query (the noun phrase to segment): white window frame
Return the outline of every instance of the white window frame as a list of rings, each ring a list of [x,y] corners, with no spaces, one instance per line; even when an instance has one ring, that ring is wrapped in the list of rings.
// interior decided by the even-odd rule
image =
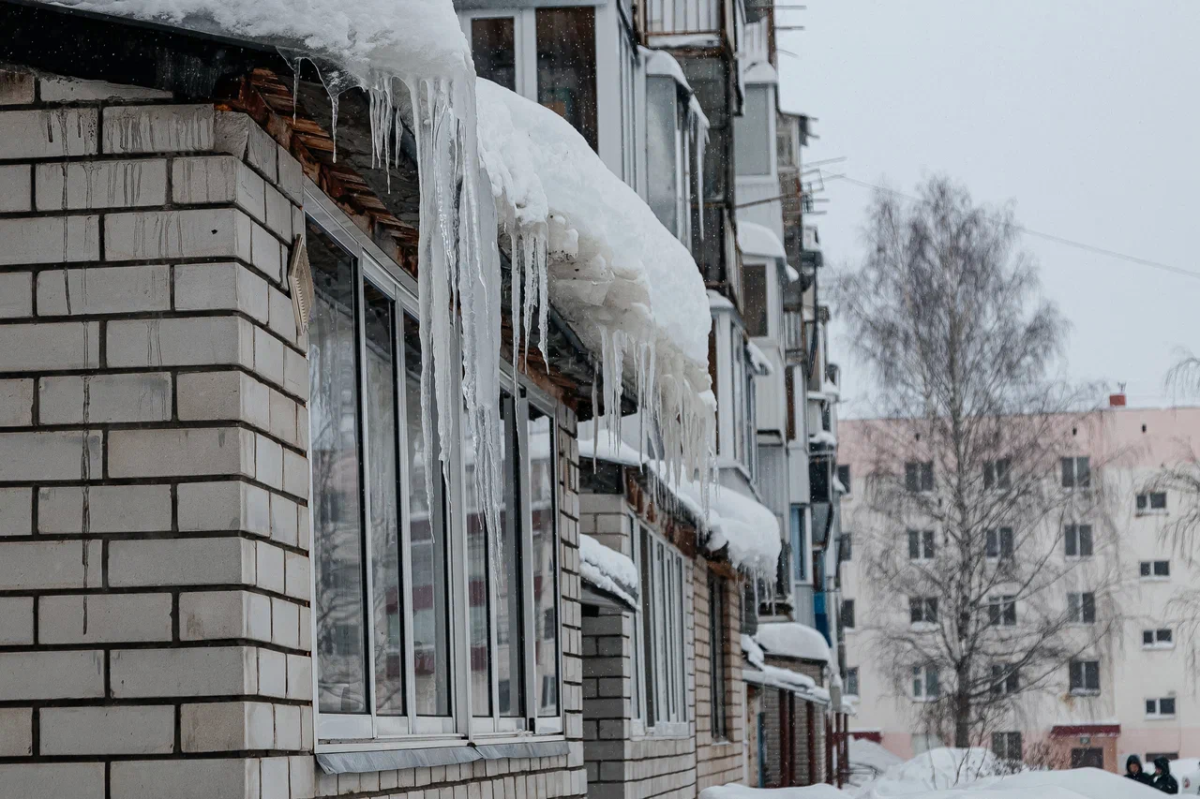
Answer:
[[[997,562],[1007,562],[1015,559],[1015,550],[1016,546],[1015,529],[1010,526],[1004,526],[989,529],[985,531],[985,558],[990,561]],[[1008,555],[1004,551],[1004,532],[1007,531],[1011,546]],[[995,535],[996,554],[991,554],[991,541],[987,539]]]
[[[1064,525],[1064,557],[1070,560],[1084,560],[1094,557],[1095,549],[1094,525],[1083,523],[1071,523]],[[1082,531],[1086,528],[1088,532],[1089,545],[1090,553],[1082,555],[1082,544],[1083,540]],[[1074,541],[1075,554],[1068,554],[1067,549],[1072,541]]]
[[[1011,459],[1006,457],[987,461],[984,465],[984,489],[991,491],[1003,491],[1011,489]]]
[[[1015,595],[992,595],[988,600],[989,626],[998,627],[1011,627],[1016,626],[1018,622],[1016,609],[1017,599]],[[1011,611],[1011,622],[1009,618],[1009,611]]]
[[[642,654],[635,662],[639,665],[637,678],[643,682],[640,692],[642,699],[642,734],[649,737],[685,737],[691,734],[687,695],[685,586],[690,584],[691,577],[689,560],[664,538],[631,516],[636,539],[633,548],[637,568],[642,580],[643,599],[637,612],[638,648]],[[661,555],[663,567],[650,569],[650,580],[644,579],[643,541],[655,560]],[[648,700],[653,690],[656,716],[651,724]],[[652,663],[646,664],[645,649],[648,638],[653,651]],[[647,666],[654,670],[653,686],[645,685]],[[646,607],[652,609],[651,632],[647,632]]]
[[[1076,696],[1098,696],[1101,692],[1101,685],[1102,677],[1100,671],[1100,663],[1099,659],[1087,658],[1079,658],[1069,661],[1068,668],[1068,689],[1070,694]],[[1081,674],[1081,682],[1086,684],[1087,669],[1087,665],[1092,663],[1096,664],[1096,688],[1091,688],[1086,686],[1075,688],[1070,687],[1070,671],[1077,664],[1079,665]]]
[[[1169,627],[1165,628],[1160,628],[1146,629],[1142,630],[1142,649],[1147,650],[1169,650],[1175,648],[1174,632],[1174,628]],[[1165,641],[1161,640],[1160,634],[1165,631],[1169,636],[1169,640]],[[1145,640],[1148,633],[1151,639],[1149,643]]]
[[[1011,668],[1011,664],[1005,663],[992,663],[991,668],[992,690],[993,694],[1003,696],[1014,695],[1020,692],[1020,668]],[[1015,686],[1009,686],[1010,681],[1016,682]]]
[[[1090,461],[1090,455],[1065,457],[1060,459],[1060,483],[1063,490],[1088,490],[1092,487],[1093,473]],[[1080,477],[1083,472],[1080,468],[1081,463],[1087,463],[1087,484],[1080,485]],[[1066,466],[1069,461],[1071,465],[1070,485],[1065,485],[1066,477],[1061,468]]]
[[[1139,493],[1135,496],[1135,515],[1139,516],[1156,515],[1168,515],[1167,495],[1167,491],[1147,491]],[[1162,496],[1163,507],[1159,508],[1153,506],[1154,498]]]
[[[847,668],[845,683],[845,691],[848,696],[860,696],[861,687],[860,684],[860,668],[856,666]]]
[[[477,9],[459,12],[460,24],[464,33],[468,47],[472,44],[472,21],[478,19],[510,18],[514,20],[514,39],[515,89],[516,93],[535,102],[537,98],[536,37],[536,26],[535,9],[511,9]]]
[[[1178,710],[1178,698],[1175,696],[1167,696],[1163,697],[1151,697],[1145,699],[1146,706],[1145,713],[1145,718],[1149,720],[1166,720],[1176,718]],[[1164,700],[1170,701],[1173,706],[1173,710],[1168,713],[1162,712],[1161,705]],[[1153,710],[1150,709],[1150,703],[1153,703]]]
[[[442,745],[561,738],[563,731],[563,641],[561,596],[562,571],[557,518],[555,514],[556,646],[557,716],[538,717],[533,631],[533,566],[530,557],[532,536],[528,479],[523,480],[517,511],[522,519],[524,646],[524,714],[519,717],[499,717],[496,627],[497,596],[492,595],[494,583],[488,585],[491,716],[475,718],[471,707],[469,658],[460,655],[470,648],[470,621],[465,601],[469,583],[466,525],[462,513],[464,474],[459,446],[451,450],[450,474],[457,476],[447,488],[451,512],[447,532],[449,584],[451,715],[442,717],[416,716],[412,619],[407,592],[412,583],[411,545],[407,523],[401,525],[401,590],[404,619],[404,681],[406,716],[379,716],[375,705],[374,614],[367,609],[374,600],[369,517],[363,527],[365,666],[370,705],[368,713],[351,715],[322,712],[314,701],[314,726],[317,752],[362,751]],[[305,214],[357,262],[357,284],[360,300],[366,281],[395,302],[395,316],[401,321],[404,314],[420,319],[416,281],[375,246],[310,180],[305,182]],[[531,406],[550,417],[552,435],[556,435],[554,400],[502,364],[501,387],[511,398],[520,461],[515,468],[519,474],[530,475],[526,427]],[[402,326],[397,324],[397,424],[400,450],[400,518],[409,519],[408,476]],[[367,458],[368,420],[361,410],[360,457]],[[315,655],[312,676],[313,697],[319,696],[319,669]],[[552,483],[557,486],[556,446],[551,445]],[[369,507],[369,481],[360,487],[363,507]],[[316,642],[318,615],[314,608],[309,631]],[[310,569],[311,595],[316,598],[317,568]],[[363,320],[359,317],[356,344],[361,348],[364,336]],[[310,513],[310,539],[316,547],[315,515]],[[455,414],[453,426],[456,436],[462,414]],[[360,380],[365,392],[365,369],[359,365]]]
[[[940,617],[940,610],[937,606],[937,597],[914,596],[909,598],[910,608],[910,625],[916,627],[937,625]],[[920,619],[912,619],[913,611],[920,608]],[[930,607],[935,608],[931,614]]]
[[[1069,623],[1073,625],[1090,626],[1096,624],[1096,609],[1095,594],[1091,592],[1067,592],[1067,613]],[[1086,619],[1087,597],[1091,598],[1092,619],[1090,621]]]
[[[917,702],[932,702],[937,701],[942,697],[940,670],[935,664],[912,666],[912,678],[911,683],[913,700]],[[929,693],[930,678],[932,674],[937,693]]]
[[[929,563],[936,559],[937,544],[935,531],[928,529],[919,529],[911,528],[906,530],[906,543],[909,563]],[[916,538],[917,557],[912,557],[912,546],[914,534]]]
[[[1165,582],[1171,579],[1169,559],[1154,559],[1156,560],[1139,561],[1139,580],[1149,582]],[[1159,574],[1155,573],[1157,564],[1167,564],[1167,574]],[[1149,566],[1149,573],[1143,573],[1143,566]]]
[[[746,95],[759,90],[764,92],[766,99],[766,119],[764,120],[768,159],[767,173],[736,173],[736,181],[741,183],[753,184],[757,183],[775,187],[778,181],[777,145],[776,130],[778,110],[776,85],[768,83],[750,83],[745,86]],[[735,130],[731,130],[731,135],[737,135]],[[733,129],[738,126],[734,122]]]

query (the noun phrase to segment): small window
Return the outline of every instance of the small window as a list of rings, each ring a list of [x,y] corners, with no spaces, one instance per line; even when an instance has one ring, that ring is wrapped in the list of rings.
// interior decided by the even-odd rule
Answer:
[[[913,461],[905,463],[905,480],[906,490],[913,492],[931,492],[934,486],[933,465],[932,461],[917,462]]]
[[[714,740],[728,740],[728,733],[726,698],[727,679],[726,656],[726,649],[728,637],[726,603],[726,580],[710,571],[709,576],[709,593],[710,661],[711,665],[710,694],[712,733]]]
[[[848,562],[852,560],[853,554],[853,548],[852,544],[853,540],[852,534],[848,533],[843,533],[838,537],[839,543],[839,557],[842,562]]]
[[[1174,718],[1176,711],[1176,701],[1174,697],[1164,697],[1160,698],[1147,699],[1145,702],[1147,718]]]
[[[852,696],[859,696],[859,667],[851,667],[847,669],[845,684],[845,694]]]
[[[989,598],[988,605],[989,623],[993,626],[1015,626],[1017,621],[1016,604],[1016,597],[1009,594],[997,597]]]
[[[851,468],[849,464],[841,464],[837,466],[837,479],[841,484],[846,495],[852,494],[851,472]]]
[[[934,531],[930,530],[907,530],[909,559],[913,561],[923,561],[934,560],[935,554]]]
[[[852,630],[856,628],[855,611],[855,600],[851,599],[847,599],[842,601],[842,610],[841,617],[843,629]]]
[[[1170,561],[1162,560],[1155,561],[1144,561],[1140,562],[1140,576],[1144,579],[1165,579],[1170,577]]]
[[[1090,488],[1090,462],[1087,456],[1081,457],[1069,457],[1061,459],[1062,488]]]
[[[1014,533],[1012,527],[1005,527],[986,531],[986,554],[988,559],[1011,560],[1014,556]]]
[[[1069,689],[1072,694],[1081,695],[1097,695],[1100,691],[1100,665],[1098,660],[1072,660],[1069,665]]]
[[[1004,458],[986,462],[984,466],[984,486],[986,490],[1006,490],[1011,487],[1010,466],[1010,459]]]
[[[1000,760],[1011,763],[1019,763],[1023,761],[1023,753],[1022,734],[1018,732],[997,732],[992,734],[992,749],[995,756]]]
[[[1019,691],[1020,681],[1018,668],[1005,664],[992,664],[991,669],[992,691],[993,695],[1006,695],[1015,694]]]
[[[770,139],[769,117],[774,113],[771,93],[774,87],[762,86],[753,86],[746,89],[742,116],[734,118],[734,163],[737,176],[769,176],[771,172],[771,155],[774,146]]]
[[[1068,593],[1067,597],[1068,603],[1068,619],[1071,623],[1084,624],[1094,624],[1096,620],[1094,592],[1083,592],[1081,593]]]
[[[682,555],[667,542],[643,527],[641,531],[641,545],[638,550],[642,581],[642,621],[647,709],[646,716],[647,726],[668,728],[675,723],[686,722],[686,680],[684,672],[684,629],[683,606],[684,565]]]
[[[745,328],[747,335],[754,337],[769,336],[769,309],[766,265],[744,265],[742,269],[743,285],[742,303]]]
[[[1150,492],[1146,493],[1141,493],[1136,496],[1136,510],[1139,515],[1154,512],[1165,512],[1167,508],[1167,498],[1165,492]]]
[[[807,580],[807,571],[804,522],[804,510],[802,505],[791,505],[789,513],[794,573],[792,578],[797,582],[803,582]]]
[[[1088,558],[1093,556],[1093,539],[1092,526],[1088,524],[1069,524],[1064,527],[1065,556],[1070,557]]]
[[[1161,649],[1173,648],[1174,644],[1173,639],[1173,632],[1171,628],[1160,628],[1156,629],[1148,629],[1142,631],[1142,638],[1143,648],[1163,648]]]
[[[932,701],[937,699],[940,695],[939,669],[933,665],[924,666],[913,666],[912,674],[913,698],[919,701]]]
[[[932,624],[937,623],[938,617],[938,601],[936,597],[910,597],[910,618],[912,624],[918,624],[923,623]]]

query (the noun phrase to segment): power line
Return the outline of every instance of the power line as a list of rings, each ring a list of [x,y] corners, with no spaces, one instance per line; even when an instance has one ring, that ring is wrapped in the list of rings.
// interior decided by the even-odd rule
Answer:
[[[1060,236],[1032,229],[1018,223],[1015,228],[1025,234],[1120,260],[1195,279],[1200,279],[1200,272],[1153,260],[1135,256]],[[920,198],[900,191],[859,180],[844,174],[826,177],[826,181],[837,179],[862,187],[884,192],[914,202],[919,202]]]

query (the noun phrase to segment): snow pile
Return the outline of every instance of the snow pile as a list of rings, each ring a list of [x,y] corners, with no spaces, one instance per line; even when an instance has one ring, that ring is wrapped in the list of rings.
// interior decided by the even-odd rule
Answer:
[[[760,624],[753,639],[767,652],[773,655],[830,663],[831,659],[829,646],[822,634],[813,628],[796,622],[773,622]]]
[[[832,447],[837,445],[837,438],[831,431],[822,430],[809,436],[809,440],[810,444],[826,445]]]
[[[871,740],[852,738],[848,741],[850,768],[849,781],[851,785],[862,786],[876,779],[887,771],[903,762],[901,758],[885,749],[882,745]]]
[[[783,246],[775,233],[765,226],[750,222],[738,221],[737,226],[738,230],[737,237],[738,245],[744,255],[758,256],[770,258],[786,259],[786,253]]]
[[[729,785],[709,787],[700,792],[698,799],[848,799],[854,795],[827,784],[822,784],[806,787],[793,787],[773,789],[752,788],[738,783]]]
[[[633,561],[628,557],[602,544],[590,535],[580,533],[580,573],[583,578],[597,587],[619,597],[636,608],[639,591],[639,574]]]
[[[639,408],[647,412],[664,439],[665,459],[674,474],[707,478],[713,446],[715,401],[710,389],[707,356],[709,310],[703,282],[689,250],[662,226],[639,196],[607,168],[579,133],[558,114],[486,80],[477,81],[480,142],[500,220],[509,236],[514,262],[514,288],[517,267],[525,273],[526,342],[532,288],[537,287],[537,305],[545,312],[546,294],[590,350],[601,353],[605,413],[616,420],[624,378],[636,384]]]
[[[746,348],[753,369],[758,376],[770,376],[773,372],[773,367],[766,355],[755,343],[749,342]]]
[[[982,749],[961,750],[937,749],[888,770],[880,780],[868,784],[856,794],[857,799],[890,799],[894,797],[914,799],[1150,799],[1161,794],[1152,788],[1126,779],[1122,776],[1092,768],[1052,771],[1030,771],[1007,775],[1000,773],[994,758],[988,764],[987,751]]]

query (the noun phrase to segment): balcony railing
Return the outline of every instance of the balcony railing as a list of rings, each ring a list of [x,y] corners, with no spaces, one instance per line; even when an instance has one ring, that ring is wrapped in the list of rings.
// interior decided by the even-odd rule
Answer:
[[[640,6],[640,25],[643,36],[648,44],[671,47],[711,47],[726,44],[733,49],[735,42],[733,32],[739,14],[744,19],[745,12],[741,0],[645,0]],[[671,39],[685,35],[687,39]]]

